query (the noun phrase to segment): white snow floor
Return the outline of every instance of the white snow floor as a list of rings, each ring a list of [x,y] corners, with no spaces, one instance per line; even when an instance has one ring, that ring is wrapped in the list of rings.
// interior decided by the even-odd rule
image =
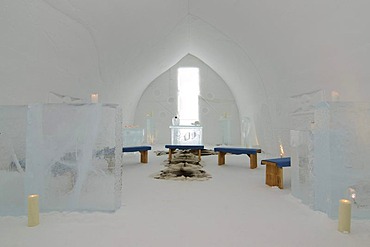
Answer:
[[[244,155],[226,155],[226,166],[217,166],[217,155],[203,157],[204,169],[212,175],[212,179],[205,181],[176,181],[155,179],[151,177],[165,167],[161,164],[168,156],[154,156],[153,149],[149,156],[149,164],[139,164],[139,154],[124,154],[124,179],[122,199],[122,207],[114,213],[65,213],[56,212],[40,214],[40,225],[33,227],[27,227],[27,217],[0,217],[0,247],[50,247],[65,247],[82,246],[95,247],[136,246],[140,247],[151,246],[171,247],[238,246],[310,247],[315,246],[370,246],[370,220],[352,220],[351,234],[343,234],[337,231],[337,221],[329,218],[323,213],[313,211],[290,194],[290,169],[285,169],[285,190],[265,186],[265,167],[260,165],[257,169],[249,170],[249,159]]]

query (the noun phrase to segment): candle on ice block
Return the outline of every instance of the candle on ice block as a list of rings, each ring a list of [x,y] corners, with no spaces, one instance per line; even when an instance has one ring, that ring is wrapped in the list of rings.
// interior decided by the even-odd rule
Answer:
[[[351,217],[351,203],[350,201],[345,199],[341,199],[339,202],[338,221],[338,231],[345,233],[350,233]]]
[[[331,93],[331,97],[332,101],[339,101],[339,96],[340,96],[338,92],[336,91],[332,91]]]
[[[39,196],[37,195],[29,195],[28,198],[28,226],[31,227],[35,226],[39,224]]]
[[[98,94],[96,93],[92,94],[91,95],[91,103],[98,103]]]

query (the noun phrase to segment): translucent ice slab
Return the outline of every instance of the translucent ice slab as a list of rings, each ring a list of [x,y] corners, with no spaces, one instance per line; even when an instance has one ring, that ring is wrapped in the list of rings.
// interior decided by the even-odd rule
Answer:
[[[61,210],[73,211],[80,210],[90,210],[113,211],[120,207],[122,180],[122,133],[122,117],[119,108],[111,105],[89,104],[72,105],[68,104],[37,104],[29,107],[28,117],[26,173],[25,188],[26,194],[40,194],[40,209],[44,211]]]
[[[59,210],[57,211],[113,211],[119,208],[121,204],[122,176],[122,112],[120,108],[114,105],[90,104],[38,104],[27,106],[0,106],[0,215],[21,215],[27,213],[27,194],[40,194],[40,212]]]
[[[366,102],[365,103],[353,102],[324,102],[319,105],[315,112],[314,145],[314,165],[313,169],[314,177],[314,208],[327,213],[329,217],[336,218],[338,214],[338,210],[339,200],[348,196],[347,191],[350,186],[361,184],[364,181],[370,181],[370,167],[368,163],[368,156],[370,153],[370,104]],[[368,206],[354,210],[352,216],[356,218],[366,218],[370,219],[370,211]],[[364,202],[369,200],[363,199]],[[361,196],[366,196],[366,193]]]
[[[139,146],[143,144],[144,142],[144,135],[145,137],[144,129],[136,127],[132,128],[123,128],[123,145],[126,146]]]
[[[291,184],[292,194],[296,197],[302,200],[303,203],[313,208],[314,190],[313,161],[314,160],[313,137],[312,131],[308,130],[293,130],[290,132],[291,140],[291,157],[292,163]]]
[[[26,152],[26,140],[27,118],[27,106],[0,106],[0,215],[19,215],[24,213],[24,175]]]

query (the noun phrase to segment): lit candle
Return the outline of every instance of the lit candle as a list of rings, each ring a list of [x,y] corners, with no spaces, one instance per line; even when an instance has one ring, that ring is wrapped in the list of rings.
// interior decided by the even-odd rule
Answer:
[[[98,94],[96,93],[92,94],[91,95],[91,103],[98,103]]]
[[[339,101],[339,93],[336,91],[332,91],[331,94],[332,101]]]
[[[28,198],[28,226],[31,227],[35,226],[39,224],[39,205],[38,201],[39,197],[38,195],[29,195]]]
[[[350,233],[351,217],[351,203],[350,201],[345,199],[341,199],[339,202],[338,221],[338,231],[345,233]]]
[[[284,150],[282,144],[278,145],[280,146],[280,157],[282,158],[284,155]]]

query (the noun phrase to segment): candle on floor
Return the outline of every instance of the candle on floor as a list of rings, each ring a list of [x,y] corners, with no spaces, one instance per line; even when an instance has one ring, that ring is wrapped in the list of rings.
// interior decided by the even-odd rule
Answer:
[[[31,227],[35,226],[39,224],[39,205],[38,200],[39,202],[39,196],[37,195],[29,195],[28,198],[28,226]]]
[[[98,94],[96,93],[92,94],[91,95],[91,103],[98,103]]]
[[[351,219],[351,203],[350,201],[345,199],[341,199],[339,202],[338,221],[338,231],[345,233],[350,233]]]

